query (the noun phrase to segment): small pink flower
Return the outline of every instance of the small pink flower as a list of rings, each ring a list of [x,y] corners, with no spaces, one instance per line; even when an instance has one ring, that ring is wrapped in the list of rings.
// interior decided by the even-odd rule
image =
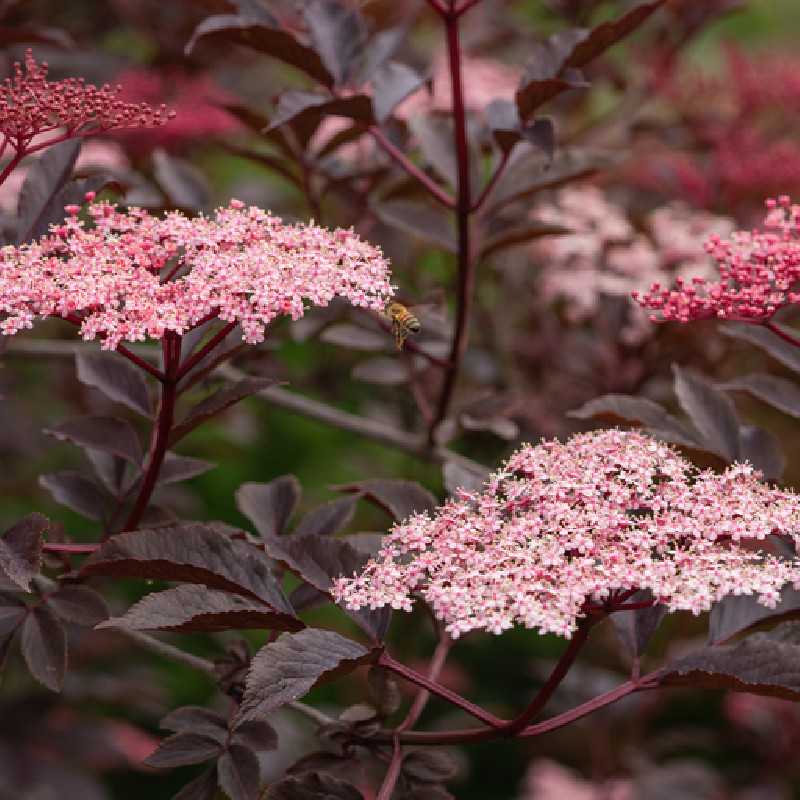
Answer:
[[[392,293],[388,263],[379,249],[359,239],[353,232],[329,231],[314,225],[287,225],[265,211],[233,201],[229,207],[217,210],[212,217],[187,217],[176,211],[159,218],[137,207],[122,211],[105,202],[90,204],[87,210],[94,224],[88,227],[78,214],[79,207],[67,207],[68,218],[36,243],[0,248],[0,333],[11,335],[32,326],[37,317],[60,316],[79,322],[81,335],[86,340],[102,337],[104,349],[115,349],[120,342],[162,337],[169,330],[181,335],[207,317],[240,324],[246,343],[262,342],[266,325],[279,316],[302,317],[308,305],[327,305],[336,295],[346,298],[355,305],[381,311]]]
[[[639,433],[610,430],[577,435],[565,443],[549,441],[519,449],[479,492],[461,492],[430,516],[418,513],[395,527],[384,540],[383,547],[359,574],[338,578],[333,595],[350,608],[389,606],[410,611],[414,594],[423,597],[454,638],[476,628],[497,634],[517,624],[570,638],[589,600],[600,603],[616,590],[649,589],[655,598],[672,611],[685,610],[698,614],[729,594],[753,594],[765,606],[774,607],[786,582],[800,583],[800,564],[745,547],[741,540],[763,539],[776,531],[800,539],[800,500],[796,495],[764,485],[748,464],[734,465],[721,475],[698,471],[672,448]]]

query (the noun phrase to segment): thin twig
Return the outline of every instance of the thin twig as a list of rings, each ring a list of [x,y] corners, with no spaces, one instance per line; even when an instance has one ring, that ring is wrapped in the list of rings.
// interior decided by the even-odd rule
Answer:
[[[185,665],[216,678],[216,673],[213,662],[186,652],[170,644],[143,632],[123,627],[113,628],[128,638],[153,652],[169,659]]]
[[[763,323],[763,326],[788,343],[795,347],[800,347],[800,339],[794,337],[785,330],[774,323],[771,320]]]
[[[470,211],[474,213],[480,209],[504,173],[508,163],[511,150],[502,153],[501,159],[489,180],[478,197],[470,207]]]

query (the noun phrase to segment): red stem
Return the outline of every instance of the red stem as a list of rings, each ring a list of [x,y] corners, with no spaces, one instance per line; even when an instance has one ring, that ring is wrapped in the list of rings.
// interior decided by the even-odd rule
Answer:
[[[591,629],[595,623],[596,619],[584,619],[546,681],[527,708],[505,726],[505,732],[507,736],[515,736],[526,728],[545,706],[569,671],[581,649],[587,640]]]
[[[55,543],[46,542],[42,544],[42,549],[47,552],[69,553],[76,554],[89,554],[94,552],[101,546],[97,543],[91,544]]]
[[[176,380],[180,380],[204,358],[220,344],[237,326],[238,322],[231,322],[224,327],[213,337],[198,351],[194,355],[190,357],[178,368]]]
[[[368,130],[374,139],[388,155],[412,177],[425,187],[436,200],[449,209],[455,208],[455,202],[451,195],[443,189],[422,170],[418,167],[387,138],[380,128],[372,125]]]
[[[480,209],[504,172],[508,163],[511,151],[503,152],[501,159],[488,182],[483,189],[481,193],[474,203],[470,206],[470,211],[474,213]]]
[[[163,373],[145,360],[138,356],[123,345],[118,345],[116,349],[122,355],[137,366],[147,372],[161,382],[165,381],[165,377]]]
[[[488,712],[438,683],[427,678],[423,675],[395,660],[384,651],[381,655],[378,662],[380,665],[411,682],[444,699],[495,729],[500,729],[506,722]]]
[[[170,432],[173,424],[177,394],[177,373],[180,355],[181,337],[172,332],[167,332],[162,341],[164,360],[164,376],[161,386],[161,398],[157,417],[153,431],[146,470],[133,508],[124,526],[123,531],[133,530],[137,528],[154,491],[162,464],[168,448]]]
[[[800,339],[795,338],[771,321],[763,322],[764,327],[765,327],[785,341],[795,347],[800,347]]]
[[[454,142],[457,160],[458,194],[456,208],[458,239],[457,263],[458,271],[457,303],[455,331],[449,358],[449,365],[445,372],[443,386],[434,418],[429,428],[428,439],[433,442],[435,429],[445,418],[449,409],[463,357],[466,350],[475,284],[475,264],[470,251],[470,220],[471,198],[466,120],[461,63],[461,53],[457,14],[450,13],[444,17],[447,36],[448,53],[451,79],[454,122]]]
[[[0,185],[2,185],[26,154],[23,152],[17,151],[6,166],[0,173]]]

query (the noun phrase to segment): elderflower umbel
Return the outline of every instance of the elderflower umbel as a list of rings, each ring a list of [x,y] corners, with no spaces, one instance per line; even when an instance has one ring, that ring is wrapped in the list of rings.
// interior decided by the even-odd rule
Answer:
[[[81,78],[69,78],[54,83],[47,80],[47,63],[37,63],[29,49],[25,54],[24,71],[21,63],[15,63],[13,76],[0,83],[0,134],[4,136],[3,146],[7,143],[20,154],[25,153],[34,136],[50,132],[59,133],[56,140],[99,133],[120,128],[161,126],[172,116],[163,105],[155,108],[145,103],[127,103],[118,98],[121,88],[107,85],[100,87],[85,83]]]
[[[792,204],[788,197],[784,196],[776,200],[767,200],[768,213],[764,221],[764,230],[738,231],[727,240],[713,235],[706,244],[706,249],[718,263],[720,278],[716,283],[697,276],[688,281],[677,279],[675,289],[667,289],[655,282],[646,294],[633,293],[633,298],[645,308],[658,313],[652,314],[653,321],[674,321],[685,322],[716,317],[731,320],[764,322],[769,320],[781,307],[800,302],[800,293],[794,290],[800,276],[800,206]]]
[[[257,343],[263,340],[265,326],[278,316],[302,317],[306,304],[326,305],[337,295],[359,306],[381,311],[392,292],[388,263],[379,249],[359,239],[350,229],[330,231],[311,224],[287,225],[265,211],[233,200],[227,208],[218,209],[213,216],[188,218],[176,211],[159,218],[137,207],[122,211],[105,202],[91,203],[87,208],[94,225],[85,225],[76,206],[66,208],[71,216],[36,243],[0,248],[0,333],[10,335],[31,327],[36,317],[60,316],[80,323],[80,334],[86,341],[102,336],[104,349],[115,349],[120,342],[162,337],[169,330],[181,335],[202,320],[214,317],[241,325],[245,342]]]
[[[350,608],[390,606],[410,611],[414,593],[423,597],[454,638],[476,628],[497,634],[517,624],[570,638],[588,601],[601,602],[614,590],[649,589],[657,601],[673,611],[686,610],[698,614],[728,594],[754,594],[763,605],[774,607],[786,582],[800,582],[800,565],[742,544],[744,539],[762,539],[775,532],[794,536],[800,522],[800,500],[793,494],[765,486],[748,464],[737,464],[722,474],[698,472],[672,448],[639,433],[610,430],[577,435],[565,443],[550,441],[520,448],[478,493],[461,492],[430,516],[418,513],[395,527],[385,539],[381,550],[358,575],[339,577],[333,595]]]

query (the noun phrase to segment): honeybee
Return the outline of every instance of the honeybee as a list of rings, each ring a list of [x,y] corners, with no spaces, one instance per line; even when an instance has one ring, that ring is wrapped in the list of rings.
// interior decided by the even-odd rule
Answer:
[[[392,330],[398,350],[402,349],[405,341],[409,335],[416,334],[420,331],[421,325],[418,318],[404,305],[398,302],[390,302],[386,308],[386,314],[390,318],[392,325]]]

